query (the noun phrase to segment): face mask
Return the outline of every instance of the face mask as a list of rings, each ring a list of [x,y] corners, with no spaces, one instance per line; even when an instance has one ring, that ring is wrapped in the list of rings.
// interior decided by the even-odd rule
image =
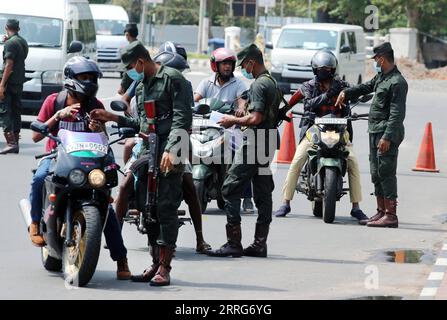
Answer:
[[[373,66],[374,70],[376,73],[380,73],[382,72],[381,67],[376,60],[375,62],[374,60],[374,64]]]
[[[317,70],[317,74],[316,75],[318,80],[322,81],[327,80],[334,77],[332,71],[327,70],[323,69],[320,70]]]
[[[140,81],[144,79],[144,71],[140,73],[139,74],[136,70],[136,65],[137,67],[138,61],[134,68],[128,71],[127,72],[128,76],[134,81]]]
[[[241,71],[242,75],[246,78],[250,80],[254,79],[254,77],[252,73],[247,73],[249,72],[245,69],[247,68],[242,68]]]

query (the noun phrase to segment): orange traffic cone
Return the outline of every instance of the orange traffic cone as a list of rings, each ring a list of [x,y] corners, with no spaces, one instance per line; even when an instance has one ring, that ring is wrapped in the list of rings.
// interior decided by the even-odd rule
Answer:
[[[418,158],[417,160],[416,167],[412,169],[413,171],[436,172],[440,172],[436,168],[434,150],[433,138],[432,129],[432,124],[430,121],[426,126],[424,136],[422,142],[420,146]]]
[[[280,149],[277,158],[274,162],[285,164],[290,164],[292,161],[296,150],[296,146],[294,130],[293,117],[290,115],[291,121],[286,123],[281,139]]]

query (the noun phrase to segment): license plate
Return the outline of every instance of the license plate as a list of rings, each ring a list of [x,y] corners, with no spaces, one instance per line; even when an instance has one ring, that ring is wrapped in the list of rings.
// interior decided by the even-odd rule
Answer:
[[[339,125],[347,125],[347,119],[343,118],[316,118],[315,120],[315,124],[325,124],[330,125],[328,124]]]
[[[199,118],[197,119],[193,119],[193,127],[215,127],[218,125],[209,119],[205,119]]]

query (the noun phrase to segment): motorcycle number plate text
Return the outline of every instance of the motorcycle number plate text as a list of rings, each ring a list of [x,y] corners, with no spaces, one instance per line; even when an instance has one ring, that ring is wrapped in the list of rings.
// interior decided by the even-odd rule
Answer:
[[[328,124],[339,125],[347,125],[347,119],[343,118],[319,118],[315,119],[315,124],[325,124],[330,125]]]
[[[67,153],[71,153],[79,151],[93,151],[103,153],[103,154],[107,154],[108,148],[106,145],[90,142],[76,142],[78,143],[73,143],[66,146],[66,151]]]

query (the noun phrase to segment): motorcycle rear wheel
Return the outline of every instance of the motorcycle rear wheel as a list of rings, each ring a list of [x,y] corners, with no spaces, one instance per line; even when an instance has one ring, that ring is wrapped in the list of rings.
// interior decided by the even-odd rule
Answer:
[[[204,214],[207,208],[208,202],[208,200],[206,196],[206,189],[205,180],[203,179],[201,180],[194,180],[194,186],[196,190],[199,200],[201,208],[201,213]]]
[[[47,271],[59,272],[62,268],[62,260],[54,258],[55,257],[50,256],[47,248],[42,246],[41,251],[41,257],[42,263],[44,267]]]
[[[65,281],[74,286],[81,287],[85,286],[90,280],[94,274],[99,257],[101,245],[102,224],[100,212],[96,206],[85,206],[80,210],[75,213],[73,219],[73,233],[72,238],[75,242],[74,247],[67,247],[64,243],[63,252],[63,268]]]
[[[313,215],[318,218],[321,218],[323,215],[323,202],[321,201],[312,201],[312,205]]]

